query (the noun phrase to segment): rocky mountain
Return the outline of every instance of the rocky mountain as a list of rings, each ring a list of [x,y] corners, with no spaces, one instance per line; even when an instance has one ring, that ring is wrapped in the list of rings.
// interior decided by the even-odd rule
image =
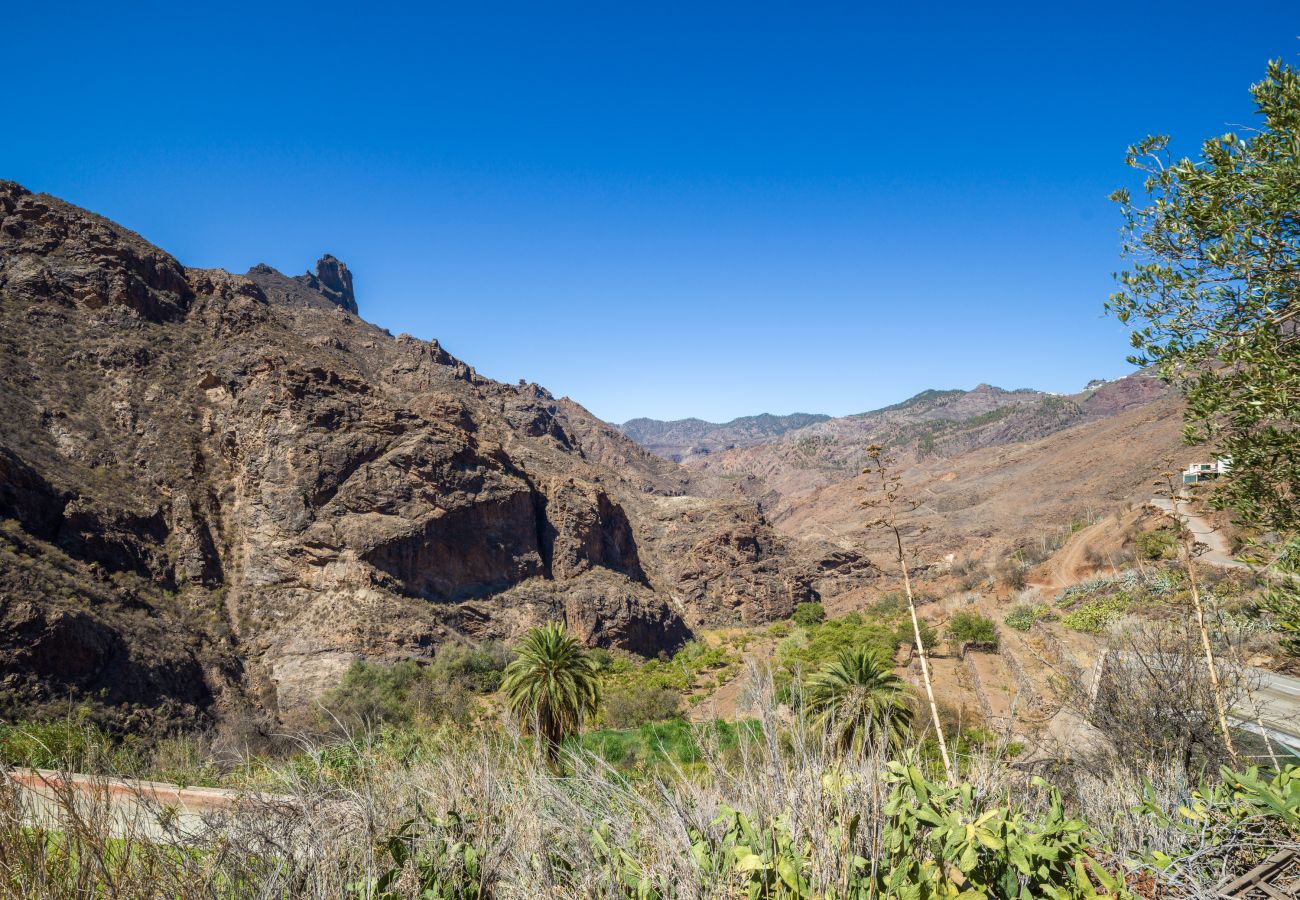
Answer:
[[[895,456],[907,508],[901,518],[916,565],[944,567],[949,561],[969,559],[995,564],[1018,550],[1038,551],[1067,534],[1075,523],[1096,521],[1151,498],[1153,480],[1163,471],[1178,470],[1206,454],[1182,443],[1182,399],[1172,392],[1162,392],[1141,403],[1118,402],[1113,413],[1084,419],[1041,436],[917,459],[914,453],[903,450]],[[866,526],[872,518],[862,507],[863,500],[878,493],[877,479],[856,473],[784,499],[769,511],[777,529],[785,533],[818,538],[862,551],[883,565],[892,553],[891,536]],[[1118,385],[1115,391],[1142,397],[1150,387],[1145,380]],[[1099,406],[1119,400],[1112,391],[1097,400]]]
[[[653,453],[675,462],[720,451],[748,447],[772,439],[792,430],[828,420],[830,416],[819,414],[795,413],[787,415],[763,414],[737,418],[721,424],[694,418],[667,421],[644,418],[632,419],[616,427],[632,440]]]
[[[263,264],[242,275],[192,268],[111,221],[13,183],[0,184],[0,705],[29,709],[60,698],[87,698],[136,725],[188,720],[244,708],[286,718],[304,709],[355,660],[428,656],[443,641],[508,637],[541,620],[563,618],[589,642],[648,654],[670,649],[701,625],[759,621],[788,615],[796,603],[858,585],[875,571],[856,551],[780,534],[749,499],[705,495],[690,472],[646,451],[578,405],[534,385],[504,385],[482,377],[435,342],[390,334],[359,319],[351,272],[328,254],[306,275],[290,278]]]
[[[879,443],[906,464],[961,456],[981,449],[1033,441],[1081,423],[1101,420],[1168,396],[1170,388],[1149,373],[1141,372],[1109,382],[1095,382],[1075,395],[1057,395],[1027,389],[1007,390],[984,384],[970,390],[928,390],[898,404],[870,412],[818,422],[753,445],[684,460],[699,480],[721,496],[739,493],[760,499],[766,509],[778,516],[811,491],[854,478],[864,466],[866,446]]]
[[[887,567],[892,551],[886,536],[869,531],[861,502],[876,486],[862,475],[868,444],[882,444],[903,479],[905,491],[918,506],[903,517],[920,562],[938,566],[951,557],[998,559],[1057,534],[1063,526],[1147,499],[1152,478],[1162,470],[1182,467],[1198,455],[1181,440],[1181,402],[1174,390],[1146,371],[1113,380],[1092,382],[1075,395],[1057,395],[1028,389],[1006,390],[984,384],[970,390],[928,390],[897,404],[863,414],[820,420],[750,444],[682,456],[697,488],[718,497],[747,497],[758,503],[777,530],[791,537],[823,540],[867,555]],[[660,430],[623,427],[651,450],[664,447]],[[851,594],[843,596],[840,608],[853,603]]]

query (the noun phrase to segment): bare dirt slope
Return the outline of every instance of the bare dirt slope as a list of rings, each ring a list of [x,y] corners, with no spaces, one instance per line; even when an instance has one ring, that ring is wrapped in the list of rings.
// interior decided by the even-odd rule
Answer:
[[[903,518],[922,564],[931,564],[949,557],[995,558],[1069,528],[1072,522],[1090,521],[1130,504],[1142,504],[1150,497],[1152,477],[1168,468],[1181,468],[1196,452],[1182,444],[1180,400],[1167,395],[1114,415],[1084,422],[1039,439],[984,448],[944,458],[932,457],[918,462],[900,458],[905,492],[921,504]],[[865,546],[883,565],[884,535],[868,533],[862,526],[870,518],[860,503],[876,489],[873,480],[860,475],[788,500],[774,518],[778,528],[788,535],[816,536],[846,546]]]
[[[853,478],[866,463],[865,447],[878,443],[907,464],[957,457],[987,448],[1033,441],[1081,423],[1102,420],[1169,395],[1169,388],[1148,373],[1141,372],[1110,382],[1096,382],[1077,394],[1064,396],[1024,389],[1010,391],[984,384],[972,390],[929,390],[901,403],[871,412],[816,423],[751,446],[688,459],[687,464],[704,486],[720,494],[740,493],[760,498],[766,507],[778,515],[811,492]]]

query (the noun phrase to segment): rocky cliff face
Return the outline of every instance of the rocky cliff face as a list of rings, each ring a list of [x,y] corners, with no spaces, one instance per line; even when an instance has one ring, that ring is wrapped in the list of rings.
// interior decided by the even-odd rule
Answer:
[[[646,653],[672,648],[700,625],[783,617],[800,601],[873,575],[858,556],[778,535],[750,502],[699,497],[687,471],[646,452],[578,406],[534,385],[506,386],[484,378],[433,342],[389,334],[359,319],[348,267],[326,255],[311,274],[292,279],[262,265],[243,275],[189,268],[120,226],[50,197],[0,181],[0,690],[10,704],[29,705],[68,695],[99,696],[122,715],[171,718],[198,716],[241,704],[290,713],[329,687],[355,658],[423,657],[444,641],[510,636],[537,622],[562,617],[589,642]]]

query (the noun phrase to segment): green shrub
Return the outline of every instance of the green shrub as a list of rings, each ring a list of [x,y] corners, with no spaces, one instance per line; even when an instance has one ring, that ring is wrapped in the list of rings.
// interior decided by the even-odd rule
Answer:
[[[924,620],[918,618],[918,623],[922,644],[927,652],[933,650],[940,643],[940,638],[936,629]],[[910,620],[902,622],[896,627],[893,638],[895,647],[901,645],[914,646],[916,635]]]
[[[1156,530],[1137,533],[1134,538],[1134,542],[1139,555],[1145,559],[1152,560],[1171,559],[1177,555],[1177,535],[1169,529],[1162,528]]]
[[[1015,630],[1023,632],[1029,631],[1036,620],[1045,617],[1049,611],[1045,604],[1039,604],[1033,605],[1022,603],[1012,608],[1004,618],[1004,624]]]
[[[907,609],[906,597],[902,592],[892,591],[881,595],[871,607],[871,611],[875,616],[883,618],[892,618],[903,614]]]
[[[677,691],[662,687],[643,685],[630,685],[618,687],[606,692],[604,699],[603,714],[605,723],[612,728],[627,728],[636,727],[646,723],[670,719],[680,715],[681,695]]]
[[[1113,596],[1100,598],[1078,605],[1062,619],[1062,626],[1087,633],[1098,633],[1129,610],[1132,601],[1127,594],[1121,593]]]
[[[492,642],[481,645],[448,644],[441,646],[428,664],[407,660],[386,664],[357,661],[350,667],[337,687],[327,693],[321,700],[323,722],[339,724],[348,731],[382,723],[409,724],[418,718],[435,721],[448,720],[465,723],[471,719],[477,705],[475,695],[493,692],[498,688],[509,654],[502,645]]]
[[[996,624],[992,619],[975,613],[963,611],[955,614],[949,622],[947,630],[948,639],[955,647],[970,642],[995,645],[999,643]]]
[[[783,638],[789,635],[793,630],[795,626],[790,620],[783,620],[768,624],[766,631],[768,636],[774,638]]]
[[[432,662],[427,668],[426,677],[436,683],[458,681],[475,693],[491,693],[499,688],[504,670],[510,659],[510,653],[504,644],[493,641],[479,645],[447,644],[440,647]]]
[[[11,724],[0,724],[0,763],[19,767],[87,771],[105,768],[119,771],[135,768],[136,759],[132,741],[118,741],[89,718],[90,710],[80,707],[64,718],[35,721],[22,721]]]
[[[387,665],[357,661],[348,669],[339,685],[324,696],[322,706],[346,727],[354,727],[370,723],[393,722],[410,722],[413,711],[409,703],[411,688],[422,678],[421,667],[413,661],[407,660]]]
[[[789,675],[798,670],[810,674],[837,657],[842,650],[860,647],[875,648],[891,656],[896,648],[894,630],[878,623],[865,623],[859,615],[851,614],[841,618],[827,620],[817,625],[806,628],[782,641],[777,647],[776,658],[778,667]]]
[[[666,718],[676,714],[682,695],[696,687],[708,688],[725,681],[740,671],[742,657],[726,646],[712,647],[700,641],[690,641],[676,652],[671,659],[659,659],[642,662],[628,654],[611,655],[608,664],[600,668],[607,704],[616,703],[615,717],[630,716],[621,722],[626,725]],[[677,699],[678,705],[668,712],[670,693]]]
[[[796,624],[803,627],[809,627],[825,621],[826,615],[822,604],[814,602],[799,603],[791,617]]]

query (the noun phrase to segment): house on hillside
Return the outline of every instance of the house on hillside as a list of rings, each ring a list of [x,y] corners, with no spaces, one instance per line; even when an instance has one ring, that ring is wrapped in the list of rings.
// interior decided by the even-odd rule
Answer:
[[[1192,463],[1182,474],[1182,484],[1195,484],[1215,479],[1229,471],[1231,466],[1231,457],[1219,457],[1212,463]]]

